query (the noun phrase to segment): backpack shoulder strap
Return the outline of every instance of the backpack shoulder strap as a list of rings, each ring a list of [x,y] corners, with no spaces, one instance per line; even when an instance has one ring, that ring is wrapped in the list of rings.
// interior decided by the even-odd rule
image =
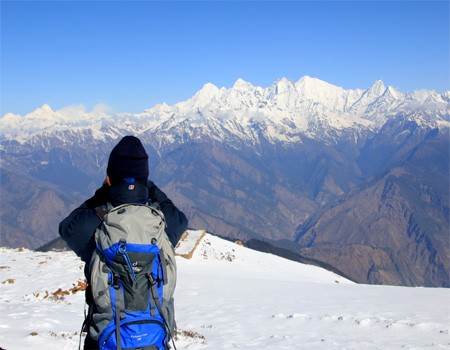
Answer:
[[[96,207],[95,210],[97,214],[102,221],[104,221],[104,219],[107,213],[102,207]]]
[[[106,215],[113,207],[110,203],[106,203],[106,204],[95,208],[95,210],[97,214],[102,221],[104,221]]]

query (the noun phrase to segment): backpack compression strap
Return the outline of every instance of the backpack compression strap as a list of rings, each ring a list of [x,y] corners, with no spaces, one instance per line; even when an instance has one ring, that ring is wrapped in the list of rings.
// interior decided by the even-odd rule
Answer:
[[[122,350],[121,339],[120,324],[121,314],[125,309],[125,307],[124,302],[122,294],[119,289],[120,289],[120,278],[118,275],[114,275],[113,280],[113,287],[115,290],[115,318],[116,332],[116,336],[117,350]]]
[[[175,350],[177,350],[174,339],[174,335],[163,313],[161,301],[158,295],[158,293],[156,289],[156,285],[158,282],[151,274],[147,274],[148,279],[149,279],[151,295],[150,301],[152,304],[152,299],[164,322],[166,329],[170,336],[173,345]],[[164,267],[163,266],[163,270],[165,270],[165,261],[161,263]],[[159,258],[161,259],[161,254],[159,254]]]

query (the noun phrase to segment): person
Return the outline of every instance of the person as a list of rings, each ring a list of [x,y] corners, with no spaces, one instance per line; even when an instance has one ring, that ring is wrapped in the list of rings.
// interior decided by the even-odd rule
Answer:
[[[166,233],[174,248],[189,224],[184,213],[177,208],[174,204],[149,178],[148,156],[140,140],[133,136],[125,136],[120,141],[111,151],[108,162],[105,181],[92,197],[88,199],[65,218],[59,225],[59,233],[62,238],[81,260],[86,263],[84,271],[87,281],[90,281],[89,264],[96,247],[94,231],[103,223],[96,211],[97,208],[108,203],[115,207],[127,203],[138,203],[143,204],[149,202],[159,206],[166,220]],[[88,317],[85,322],[85,329],[89,329],[90,318],[95,312],[95,307],[89,284],[86,290],[86,301],[89,307]],[[90,336],[88,331],[84,344],[84,350],[99,349],[98,341]]]

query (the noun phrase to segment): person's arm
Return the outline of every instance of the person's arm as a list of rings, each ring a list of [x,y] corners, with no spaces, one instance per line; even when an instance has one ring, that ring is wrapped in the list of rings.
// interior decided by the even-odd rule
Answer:
[[[59,233],[62,238],[67,244],[71,250],[84,261],[88,263],[92,253],[95,249],[95,244],[94,233],[101,223],[100,219],[95,211],[95,208],[106,203],[109,186],[105,184],[95,192],[94,196],[84,202],[81,206],[76,209],[66,218],[59,224]]]
[[[161,210],[164,214],[167,226],[166,228],[166,232],[174,248],[187,228],[188,224],[188,221],[184,213],[177,208],[171,200],[167,197],[165,193],[160,190],[152,181],[148,181],[147,185],[149,189],[149,199],[153,202],[157,202],[159,205]]]
[[[101,221],[94,209],[87,208],[84,202],[80,207],[76,209],[66,218],[59,224],[59,233],[62,238],[67,244],[71,250],[85,262],[88,263],[91,255],[95,248],[95,241],[94,236],[95,230],[100,226]]]

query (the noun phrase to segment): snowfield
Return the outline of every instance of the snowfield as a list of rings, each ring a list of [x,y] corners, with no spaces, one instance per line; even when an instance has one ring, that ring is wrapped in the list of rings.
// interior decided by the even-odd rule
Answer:
[[[446,349],[450,349],[450,289],[438,289],[359,285],[323,269],[294,262],[268,254],[257,252],[199,231],[190,231],[176,251],[191,258],[178,257],[178,285],[176,293],[176,313],[178,326],[177,349]],[[0,248],[0,348],[8,350],[33,349],[77,349],[84,308],[84,284],[83,265],[72,252],[37,252],[24,249]]]

